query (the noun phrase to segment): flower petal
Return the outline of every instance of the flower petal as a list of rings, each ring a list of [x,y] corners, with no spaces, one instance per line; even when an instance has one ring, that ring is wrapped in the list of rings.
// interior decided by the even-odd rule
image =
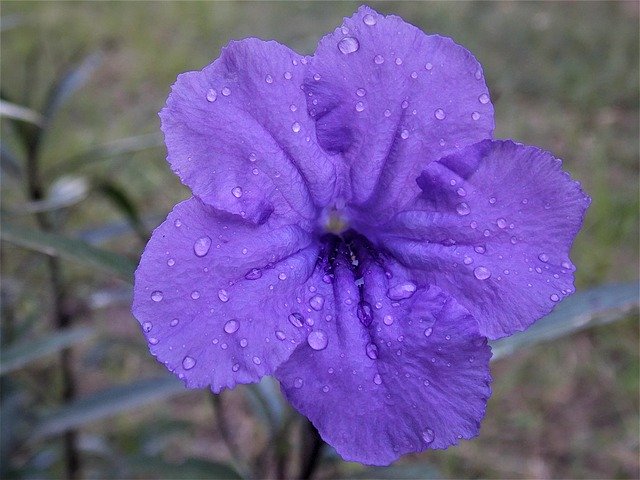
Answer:
[[[193,198],[177,205],[165,221],[154,233],[144,252],[136,273],[133,312],[140,323],[149,343],[151,352],[191,388],[210,386],[216,392],[239,383],[255,382],[275,369],[307,335],[310,323],[320,321],[321,313],[308,306],[310,299],[325,295],[328,308],[332,303],[329,285],[322,281],[321,268],[317,267],[319,244],[299,226],[274,227],[268,222],[261,225],[250,224],[235,216],[221,213]]]
[[[564,297],[573,292],[574,268],[568,255],[575,236],[582,224],[590,199],[561,167],[561,161],[542,150],[508,141],[491,141],[487,140],[428,165],[418,181],[424,193],[413,209],[398,214],[376,240],[426,282],[436,284],[456,298],[478,320],[481,332],[490,338],[499,338],[524,329],[539,318],[547,314]]]
[[[310,340],[300,344],[291,357],[275,371],[287,399],[317,427],[323,439],[333,446],[344,459],[374,465],[387,465],[403,454],[434,448],[444,448],[477,434],[490,391],[489,361],[490,351],[485,338],[479,335],[475,320],[449,296],[436,287],[414,285],[414,289],[401,287],[407,285],[398,266],[387,266],[388,272],[370,259],[363,259],[359,266],[364,274],[363,298],[347,262],[338,263],[335,269],[334,289],[338,311],[335,319],[320,326],[327,341],[319,345]]]
[[[383,16],[364,5],[332,33],[323,38],[310,62],[304,84],[309,112],[315,117],[320,145],[329,151],[341,153],[350,168],[351,200],[361,216],[374,225],[380,225],[420,191],[414,180],[428,163],[454,151],[458,148],[491,137],[494,128],[493,111],[481,67],[471,53],[448,38],[426,34],[395,16]]]
[[[273,211],[308,218],[313,217],[315,206],[327,204],[333,192],[335,166],[329,156],[317,145],[313,122],[306,113],[304,92],[300,88],[306,67],[306,59],[276,42],[264,42],[254,38],[230,43],[222,52],[220,58],[200,71],[187,72],[179,76],[160,115],[170,164],[181,179],[203,202],[228,212],[241,215],[255,223],[263,222]]]

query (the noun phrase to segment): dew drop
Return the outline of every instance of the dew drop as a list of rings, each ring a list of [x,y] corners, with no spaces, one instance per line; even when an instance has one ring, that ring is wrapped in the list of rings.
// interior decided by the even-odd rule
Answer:
[[[479,266],[474,269],[474,275],[477,279],[481,280],[485,280],[489,278],[490,278],[491,274],[490,270],[487,268],[483,266]]]
[[[425,443],[430,444],[434,441],[435,436],[434,431],[428,428],[422,433],[422,437]]]
[[[407,139],[409,136],[409,131],[405,129],[401,131],[401,138],[403,139]]]
[[[287,277],[285,273],[283,272],[282,272],[278,274],[278,278],[281,280],[286,280]]]
[[[510,243],[514,245],[517,243],[517,237],[513,236],[510,239]]]
[[[307,337],[307,341],[310,347],[315,350],[322,350],[326,348],[328,344],[328,338],[326,334],[323,330],[315,330],[310,332]]]
[[[226,97],[230,95],[231,94],[231,90],[227,87],[223,87],[221,91],[222,95]]]
[[[239,328],[239,322],[235,320],[230,320],[225,323],[224,327],[224,331],[228,334],[232,334],[236,332]]]
[[[154,345],[158,344],[159,342],[159,340],[158,339],[154,337],[150,337],[148,340],[149,344]]]
[[[446,115],[443,109],[437,108],[434,113],[435,118],[439,120],[443,120],[446,116]]]
[[[479,245],[473,248],[476,253],[483,254],[485,253],[486,249],[483,245]]]
[[[195,366],[196,362],[193,358],[189,356],[185,356],[182,362],[182,365],[185,370],[189,370]]]
[[[481,115],[477,112],[473,112],[471,116],[474,121],[475,121],[479,120],[480,116]]]
[[[170,266],[174,266],[175,264],[175,260],[171,258],[169,260],[168,258],[167,265]]]
[[[550,299],[554,302],[558,302],[559,300],[559,296],[556,294],[552,294],[550,297]]]
[[[416,79],[418,77],[418,73],[414,71],[410,74],[411,78]]]
[[[246,348],[248,344],[248,340],[246,338],[242,338],[239,343],[242,348]]]
[[[143,331],[148,333],[149,332],[150,332],[153,326],[153,324],[152,323],[147,321],[142,324]]]
[[[471,257],[467,256],[465,256],[463,260],[463,262],[465,265],[469,265],[469,264],[473,263],[473,259]]]
[[[547,254],[543,253],[541,253],[538,257],[538,258],[541,262],[546,263],[549,261],[549,257]]]
[[[571,264],[569,262],[565,261],[561,263],[561,266],[565,269],[571,269]]]
[[[389,288],[387,292],[387,296],[392,300],[400,300],[410,298],[415,292],[417,288],[415,284],[411,282],[407,282],[405,283],[399,284]]]
[[[291,314],[288,317],[289,322],[294,326],[299,328],[303,326],[304,320],[303,316],[299,313],[295,312]]]
[[[239,198],[242,196],[243,192],[242,188],[239,186],[237,186],[233,188],[231,192],[232,194],[235,198]]]
[[[232,366],[232,370],[233,372],[237,372],[238,371],[240,366],[239,365],[238,363],[237,363]]]
[[[212,243],[211,238],[207,236],[203,236],[196,240],[193,247],[194,252],[197,257],[203,257],[209,252],[211,244]]]
[[[378,385],[382,384],[382,379],[380,375],[376,373],[374,376],[373,380],[374,384]]]
[[[363,21],[366,25],[371,26],[375,25],[376,24],[376,20],[374,16],[371,14],[367,14],[363,17]]]
[[[292,76],[291,72],[287,71],[283,75],[286,80],[289,80],[293,77]]]
[[[174,327],[178,325],[179,321],[176,317],[175,319],[171,320],[170,325],[172,327]]]
[[[346,37],[339,41],[338,46],[339,49],[344,55],[356,52],[360,47],[359,43],[357,39],[353,37]]]
[[[496,202],[496,198],[494,197],[490,197],[489,199],[489,203],[492,205],[494,205]]]
[[[358,88],[356,91],[356,95],[360,97],[364,97],[366,93],[365,89],[361,88]]]
[[[324,297],[320,295],[315,295],[309,300],[309,304],[314,310],[318,311],[322,309],[324,305]]]
[[[158,302],[162,301],[163,297],[163,295],[161,291],[155,291],[151,293],[151,298],[154,302]]]
[[[468,204],[464,202],[461,202],[456,206],[456,210],[459,215],[464,216],[468,215],[470,212],[470,208]]]
[[[388,109],[385,109],[383,113],[386,118],[390,117],[391,113],[392,112]]]
[[[388,326],[393,324],[394,321],[393,316],[392,316],[388,314],[383,317],[383,323]]]
[[[227,302],[229,299],[228,292],[224,289],[220,289],[218,292],[218,298],[223,302]]]
[[[302,387],[304,383],[302,379],[303,378],[297,377],[294,381],[294,387],[296,388],[300,388]]]
[[[373,360],[377,359],[378,357],[378,347],[374,344],[369,342],[366,346],[366,353],[369,358]]]
[[[206,95],[206,98],[208,102],[213,102],[216,100],[217,96],[217,92],[213,89],[209,89]]]
[[[252,359],[253,363],[256,365],[260,365],[262,363],[260,358],[256,356],[255,355]]]
[[[200,293],[196,290],[194,290],[190,295],[193,300],[196,300],[200,298]]]
[[[291,127],[293,132],[296,133],[300,132],[301,128],[301,127],[300,123],[296,122],[294,122]]]
[[[374,63],[379,65],[383,63],[384,63],[384,57],[380,55],[375,55],[374,59]]]
[[[357,315],[360,321],[363,325],[368,327],[372,323],[373,317],[371,306],[368,302],[364,301],[360,301],[358,305],[357,310]]]
[[[466,195],[466,190],[464,188],[460,187],[461,188],[458,188],[456,192],[461,197],[465,197]]]
[[[497,223],[498,227],[502,229],[506,228],[507,224],[506,220],[503,218],[499,218],[498,220],[497,218]]]
[[[249,280],[255,280],[261,278],[262,274],[261,270],[254,268],[245,274],[245,278]]]
[[[430,63],[426,63],[425,68],[427,71],[431,71],[433,69],[433,65]]]
[[[278,338],[280,340],[285,340],[286,338],[286,336],[284,332],[280,331],[276,331],[275,334],[276,338]]]
[[[403,63],[402,59],[398,57],[395,60],[395,64],[399,66],[400,65]]]
[[[488,103],[490,99],[488,95],[484,93],[478,97],[479,102],[482,104],[486,104]]]
[[[330,389],[329,386],[325,385],[326,386],[323,386],[322,390],[324,393],[328,393]]]
[[[357,102],[355,106],[355,108],[357,112],[361,112],[363,111],[365,107],[363,102]]]
[[[182,224],[182,222],[178,219],[174,221],[174,226],[176,227],[180,227]]]

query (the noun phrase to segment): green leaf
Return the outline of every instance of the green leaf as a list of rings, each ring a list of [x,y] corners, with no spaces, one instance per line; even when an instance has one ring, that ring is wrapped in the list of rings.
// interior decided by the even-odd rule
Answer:
[[[41,419],[35,428],[33,434],[33,439],[39,439],[53,435],[57,435],[69,430],[76,429],[90,423],[135,409],[151,403],[167,399],[177,395],[187,393],[185,386],[173,376],[166,376],[144,380],[121,386],[113,387],[79,399],[69,404],[63,406]]]
[[[135,264],[125,257],[112,252],[100,249],[80,240],[52,233],[43,232],[32,228],[15,225],[3,220],[0,224],[0,238],[14,244],[52,256],[57,256],[91,266],[116,275],[128,282],[132,282],[135,269]]]
[[[547,316],[539,320],[531,327],[525,331],[506,338],[491,342],[493,353],[492,360],[499,359],[520,349],[532,346],[541,342],[552,340],[594,326],[613,322],[627,317],[632,311],[637,311],[640,303],[638,292],[640,287],[638,282],[605,285],[572,295],[561,303]]]
[[[237,480],[243,478],[230,466],[225,464],[198,459],[191,458],[179,464],[169,463],[164,460],[160,457],[153,456],[141,456],[139,457],[129,457],[126,461],[127,470],[137,476],[142,475],[153,478],[178,480],[182,479],[186,480],[195,479],[230,479]]]
[[[37,125],[41,125],[43,121],[43,117],[37,112],[28,108],[0,99],[0,117],[4,117]]]
[[[74,327],[50,333],[44,337],[35,340],[21,341],[10,345],[4,348],[0,355],[0,376],[21,368],[30,363],[69,347],[75,344],[83,342],[95,335],[95,330],[88,327]]]
[[[149,234],[142,220],[137,207],[124,188],[112,181],[103,180],[96,183],[95,187],[97,191],[107,198],[122,214],[129,222],[134,230],[143,241],[148,242]]]

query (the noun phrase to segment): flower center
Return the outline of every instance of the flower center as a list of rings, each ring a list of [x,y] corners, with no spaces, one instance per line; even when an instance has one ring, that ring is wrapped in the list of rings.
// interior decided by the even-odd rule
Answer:
[[[338,208],[338,206],[332,206],[324,209],[320,218],[320,228],[322,232],[340,236],[350,228],[349,222],[344,208]]]

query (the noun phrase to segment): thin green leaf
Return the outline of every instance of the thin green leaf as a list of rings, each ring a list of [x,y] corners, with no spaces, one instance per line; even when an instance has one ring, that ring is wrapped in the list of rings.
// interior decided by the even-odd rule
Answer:
[[[69,99],[78,90],[83,87],[90,78],[93,73],[102,62],[103,54],[100,52],[96,52],[87,56],[77,64],[71,67],[50,90],[43,113],[44,121],[45,125],[49,124],[57,112]]]
[[[110,388],[77,400],[54,411],[42,419],[35,428],[32,436],[34,440],[62,433],[66,431],[79,428],[87,424],[119,414],[187,392],[183,384],[178,381],[174,376],[165,376],[158,378],[148,379],[125,385]]]
[[[225,464],[198,459],[191,458],[179,464],[169,463],[160,457],[141,456],[139,457],[130,457],[126,459],[126,465],[128,471],[136,476],[140,475],[149,476],[153,478],[178,480],[205,479],[229,479],[238,480],[242,478],[231,466]]]
[[[43,122],[43,117],[37,112],[28,108],[0,99],[0,117],[3,117],[30,123],[37,125],[41,125]]]
[[[499,359],[520,349],[532,346],[541,342],[552,340],[594,326],[613,322],[627,317],[632,312],[638,310],[640,301],[638,292],[640,287],[638,282],[605,285],[582,292],[577,293],[565,300],[555,308],[553,312],[538,321],[531,327],[524,332],[516,334],[510,337],[491,342],[493,353],[492,360]]]
[[[148,240],[149,234],[142,220],[137,207],[124,188],[114,182],[104,180],[99,182],[95,185],[95,189],[109,200],[122,214],[129,222],[134,230],[142,240],[146,242]]]
[[[14,177],[15,178],[19,178],[22,174],[22,167],[17,155],[3,143],[0,143],[0,169],[4,172]]]
[[[128,155],[149,149],[159,147],[163,145],[162,135],[154,133],[125,138],[97,146],[79,154],[74,155],[59,162],[51,168],[56,174],[73,171],[101,160],[120,157]]]
[[[78,343],[82,343],[95,335],[95,330],[88,327],[75,327],[50,333],[43,337],[35,340],[22,341],[12,344],[5,348],[0,354],[0,375],[14,371],[42,358],[48,356]]]
[[[0,238],[14,244],[52,256],[57,256],[91,266],[116,275],[128,282],[132,282],[135,269],[135,264],[125,257],[118,254],[97,248],[80,240],[66,237],[56,234],[43,232],[32,228],[15,225],[3,220],[0,224]]]

